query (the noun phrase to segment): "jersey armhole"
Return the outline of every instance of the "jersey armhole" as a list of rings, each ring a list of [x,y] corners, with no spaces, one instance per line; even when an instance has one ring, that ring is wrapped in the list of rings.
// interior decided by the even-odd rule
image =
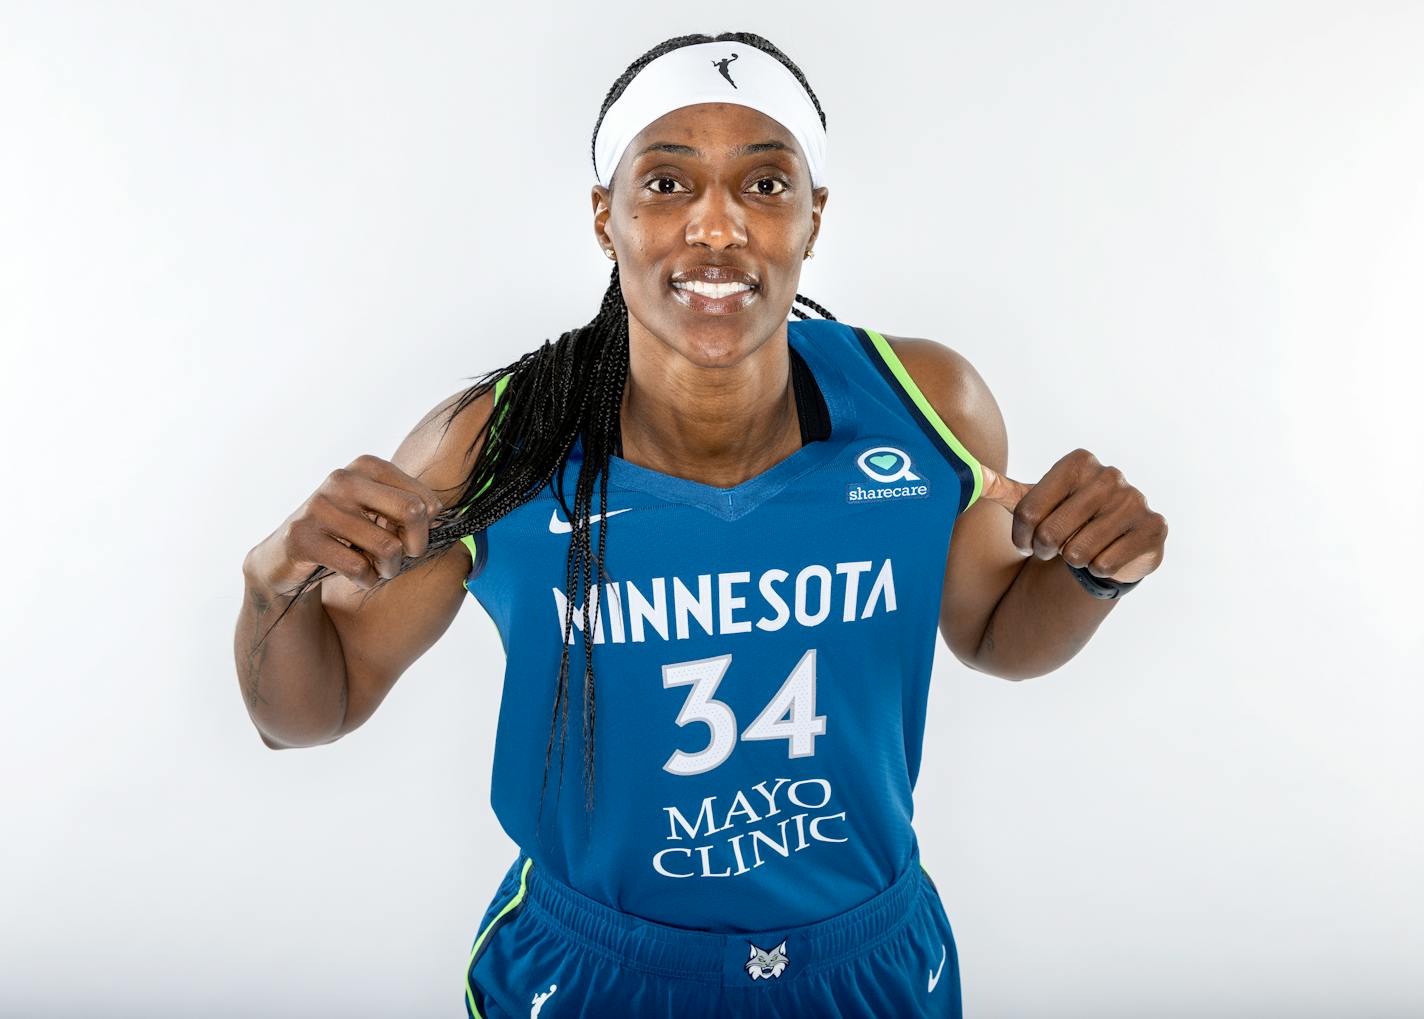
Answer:
[[[471,559],[471,568],[461,582],[463,588],[468,590],[468,586],[483,570],[489,557],[487,528],[474,533],[462,536],[460,540],[468,549]],[[493,388],[493,403],[495,419],[490,428],[490,436],[494,434],[500,419],[507,406],[501,408],[499,402],[510,377],[506,374],[498,379]],[[492,478],[476,493],[476,497],[484,492],[492,482]],[[466,503],[457,516],[464,513],[471,503]]]
[[[885,380],[899,397],[911,416],[954,468],[960,480],[960,513],[969,508],[980,496],[983,486],[982,468],[978,461],[961,443],[923,394],[884,336],[872,329],[853,327],[867,355]]]

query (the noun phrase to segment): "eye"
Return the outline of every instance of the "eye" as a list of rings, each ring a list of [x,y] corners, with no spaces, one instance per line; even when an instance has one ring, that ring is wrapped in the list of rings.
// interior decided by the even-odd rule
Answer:
[[[758,187],[757,194],[769,197],[779,195],[789,189],[789,184],[783,179],[779,177],[764,177],[757,180],[754,185]],[[782,185],[780,190],[764,190],[760,189],[760,185],[769,183]]]
[[[675,185],[680,184],[675,178],[665,177],[655,177],[649,181],[645,188],[652,187],[655,194],[673,194],[677,192],[670,190],[665,190],[657,186],[663,182],[669,182]]]

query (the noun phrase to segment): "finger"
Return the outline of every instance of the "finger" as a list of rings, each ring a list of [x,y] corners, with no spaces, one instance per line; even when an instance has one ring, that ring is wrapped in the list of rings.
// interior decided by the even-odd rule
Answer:
[[[1122,582],[1133,582],[1141,579],[1158,567],[1161,557],[1160,541],[1149,532],[1135,526],[1122,534],[1095,555],[1086,567],[1092,575]]]
[[[400,535],[409,555],[417,556],[423,553],[427,545],[431,518],[428,512],[428,503],[418,492],[377,481],[355,470],[338,471],[334,484],[338,496],[332,499],[347,508],[357,508],[366,512],[368,518]]]
[[[369,559],[376,572],[384,579],[392,579],[398,574],[403,556],[412,554],[409,550],[412,537],[410,533],[402,534],[392,526],[383,526],[364,515],[350,512],[333,505],[320,519],[322,529],[336,539],[346,543]]]
[[[1088,475],[1086,480],[1074,481],[1065,498],[1042,518],[1033,531],[1031,552],[1039,558],[1046,560],[1066,554],[1070,547],[1083,554],[1083,560],[1073,560],[1071,565],[1080,566],[1099,550],[1129,528],[1136,514],[1136,508],[1124,495],[1112,473],[1099,471]],[[1048,476],[1035,488],[1035,497],[1056,487]]]
[[[369,556],[339,537],[318,528],[314,539],[315,545],[308,553],[316,564],[329,569],[349,580],[359,588],[371,589],[380,577]]]
[[[1012,512],[1016,510],[1018,504],[1033,486],[1016,481],[995,471],[986,465],[980,464],[983,481],[980,498],[993,502]]]
[[[443,501],[434,491],[418,479],[410,475],[389,461],[369,454],[364,454],[353,461],[349,468],[374,480],[395,488],[413,492],[425,503],[428,515],[432,518],[439,513],[443,507]]]
[[[1010,538],[1023,556],[1035,553],[1035,533],[1046,519],[1077,491],[1092,487],[1092,481],[1097,475],[1092,466],[1076,451],[1059,459],[1037,483],[1031,486],[1025,486],[1027,490],[1014,509],[1014,517]],[[1074,528],[1068,528],[1065,533],[1070,533]]]
[[[1070,566],[1085,568],[1102,552],[1121,536],[1131,529],[1134,512],[1131,506],[1098,504],[1095,512],[1077,528],[1073,530],[1059,542],[1058,552]]]

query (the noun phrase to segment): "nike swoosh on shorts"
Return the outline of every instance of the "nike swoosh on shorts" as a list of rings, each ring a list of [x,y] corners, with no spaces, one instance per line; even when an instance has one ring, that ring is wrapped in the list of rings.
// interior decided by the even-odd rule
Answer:
[[[932,994],[937,984],[945,961],[947,957],[947,946],[942,945],[942,956],[938,971],[930,974],[928,982],[928,991]]]

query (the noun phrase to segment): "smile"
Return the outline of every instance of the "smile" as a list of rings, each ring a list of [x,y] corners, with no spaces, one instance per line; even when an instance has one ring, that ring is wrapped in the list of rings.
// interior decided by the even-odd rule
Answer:
[[[699,312],[710,314],[727,314],[742,310],[755,300],[758,288],[742,283],[708,283],[699,281],[673,282],[672,287],[675,296],[679,302]]]

